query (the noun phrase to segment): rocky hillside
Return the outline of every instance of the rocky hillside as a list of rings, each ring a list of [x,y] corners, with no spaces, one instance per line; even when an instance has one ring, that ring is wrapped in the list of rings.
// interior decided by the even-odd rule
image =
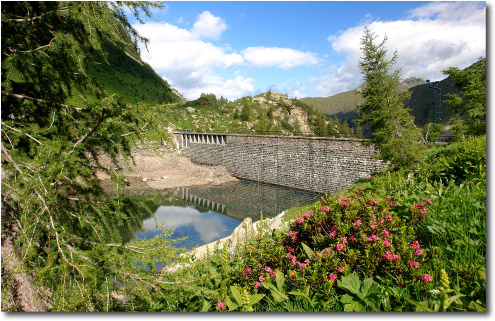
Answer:
[[[146,115],[154,121],[147,127],[146,138],[150,141],[162,141],[164,138],[163,134],[188,129],[197,132],[253,133],[263,135],[283,135],[349,137],[356,137],[347,122],[341,123],[334,118],[330,118],[315,110],[311,107],[296,99],[289,99],[286,95],[275,92],[268,92],[253,97],[247,96],[234,101],[229,101],[222,97],[218,98],[213,94],[202,94],[199,99],[182,103],[164,104],[145,109]]]

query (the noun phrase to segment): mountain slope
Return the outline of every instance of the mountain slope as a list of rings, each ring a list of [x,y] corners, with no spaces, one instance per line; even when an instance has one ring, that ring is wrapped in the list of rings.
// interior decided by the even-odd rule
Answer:
[[[138,104],[153,105],[180,102],[188,101],[183,97],[153,70],[151,66],[141,60],[140,56],[133,44],[131,40],[124,36],[128,45],[122,49],[116,46],[111,41],[103,42],[103,47],[107,54],[107,61],[95,61],[94,59],[88,58],[86,62],[88,75],[95,78],[108,94],[118,94],[124,103],[132,105]],[[75,91],[72,100],[75,105],[82,100]]]

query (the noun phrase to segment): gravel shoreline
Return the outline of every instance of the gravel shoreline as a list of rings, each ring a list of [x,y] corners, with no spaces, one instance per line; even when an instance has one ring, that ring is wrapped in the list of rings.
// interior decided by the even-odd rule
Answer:
[[[234,177],[222,166],[202,166],[194,164],[187,158],[181,156],[174,152],[170,151],[162,150],[158,148],[153,149],[148,148],[144,149],[138,149],[132,152],[132,156],[135,164],[127,166],[121,157],[116,164],[111,162],[111,158],[106,155],[102,155],[98,158],[102,166],[108,169],[121,169],[127,183],[124,189],[125,193],[156,191],[166,190],[181,187],[222,185],[239,181]],[[113,183],[109,174],[101,171],[96,174],[101,182],[102,187],[106,190],[113,190]]]

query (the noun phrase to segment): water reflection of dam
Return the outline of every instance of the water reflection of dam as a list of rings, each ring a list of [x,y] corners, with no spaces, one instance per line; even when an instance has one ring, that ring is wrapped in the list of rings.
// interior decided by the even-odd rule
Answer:
[[[179,188],[176,193],[175,196],[180,199],[184,200],[188,202],[214,211],[218,213],[225,214],[226,205],[217,202],[202,198],[198,196],[191,194],[191,188]]]
[[[260,218],[260,212],[262,212],[264,217],[273,217],[279,214],[283,211],[291,207],[314,201],[319,198],[318,194],[285,188],[243,180],[237,183],[222,186],[181,188],[176,190],[175,197],[182,199],[188,202],[240,220],[250,216],[255,221]]]

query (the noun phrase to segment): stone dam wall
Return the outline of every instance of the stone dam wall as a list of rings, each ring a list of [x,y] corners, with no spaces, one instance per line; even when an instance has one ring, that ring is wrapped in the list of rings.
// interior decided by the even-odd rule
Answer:
[[[372,147],[364,147],[359,139],[309,137],[224,134],[185,133],[174,133],[174,137],[181,154],[190,158],[193,163],[204,165],[223,165],[234,177],[265,183],[319,193],[325,193],[332,194],[343,188],[347,187],[362,178],[367,178],[371,175],[382,170],[386,165],[383,161],[372,158],[379,153]]]

